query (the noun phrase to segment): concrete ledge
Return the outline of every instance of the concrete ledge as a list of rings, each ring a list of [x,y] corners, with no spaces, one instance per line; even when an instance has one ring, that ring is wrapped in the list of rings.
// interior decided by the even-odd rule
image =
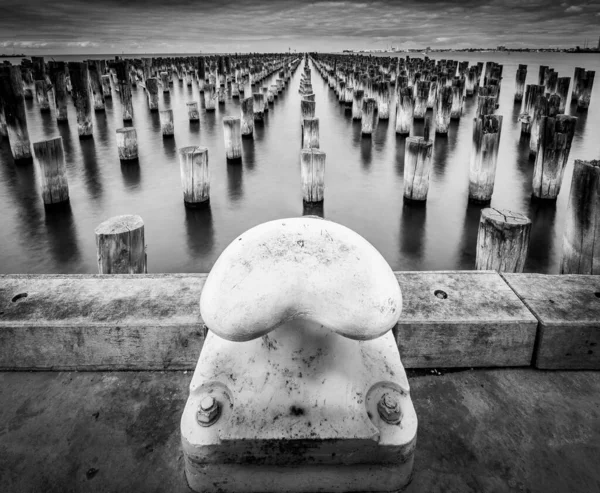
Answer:
[[[600,372],[547,372],[528,369],[497,369],[454,372],[442,375],[409,375],[411,394],[420,423],[415,456],[413,480],[406,491],[411,493],[436,492],[478,493],[483,492],[588,493],[600,490],[600,427],[598,421],[600,402]],[[0,372],[0,491],[14,493],[114,492],[189,493],[184,474],[179,425],[192,372],[94,372],[72,373],[48,372]]]
[[[600,276],[574,275],[550,276],[538,274],[502,274],[506,281],[536,317],[539,321],[538,342],[535,360],[535,366],[542,369],[600,369]]]
[[[205,330],[199,311],[199,300],[206,274],[165,274],[161,275],[10,275],[0,276],[0,369],[13,370],[96,370],[113,369],[117,370],[194,369],[203,343]],[[572,296],[566,306],[577,305],[576,312],[588,313],[585,324],[590,335],[582,340],[597,342],[599,313],[588,305],[598,306],[600,302],[592,293],[600,290],[600,282],[592,276],[557,276],[507,275],[511,288],[498,273],[485,271],[442,272],[396,272],[404,297],[402,320],[394,330],[404,365],[408,368],[455,367],[527,366],[531,364],[538,322],[527,307],[539,318],[545,331],[541,350],[546,347],[548,323],[541,310],[525,290],[536,278],[542,289],[553,289],[554,298]],[[596,351],[592,347],[567,356],[575,363],[580,356],[587,356],[586,368],[597,368],[600,364]],[[568,293],[581,291],[582,296],[574,297]],[[590,349],[596,355],[594,360],[587,353]],[[27,297],[15,298],[19,293],[27,293]],[[545,360],[540,356],[538,365]]]

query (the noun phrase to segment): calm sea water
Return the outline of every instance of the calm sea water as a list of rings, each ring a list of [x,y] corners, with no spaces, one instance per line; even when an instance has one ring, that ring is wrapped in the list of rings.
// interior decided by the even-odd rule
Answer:
[[[120,164],[116,147],[115,130],[123,126],[118,92],[107,103],[105,113],[95,113],[93,140],[78,140],[74,107],[69,107],[69,124],[57,124],[53,113],[42,115],[33,100],[26,103],[31,142],[62,136],[64,142],[70,192],[70,207],[60,211],[45,211],[39,190],[39,178],[33,165],[14,165],[6,139],[0,143],[0,273],[97,273],[94,228],[104,220],[118,214],[138,214],[144,219],[149,272],[207,272],[228,243],[248,228],[268,220],[303,215],[303,206],[300,185],[300,97],[297,93],[302,65],[268,113],[264,126],[256,126],[254,140],[243,140],[243,164],[226,164],[222,128],[222,117],[240,114],[239,100],[229,98],[214,114],[206,113],[195,82],[192,89],[176,81],[169,94],[160,94],[160,109],[174,109],[175,139],[162,139],[158,114],[149,113],[143,88],[133,89],[134,121],[139,143],[139,164]],[[324,217],[352,228],[372,243],[395,270],[473,269],[480,207],[468,204],[468,171],[475,100],[468,98],[462,120],[452,123],[448,138],[436,138],[429,196],[426,207],[412,207],[402,202],[405,139],[395,135],[393,120],[381,121],[372,139],[361,139],[359,123],[354,123],[315,69],[312,76],[320,127],[321,149],[327,153]],[[498,113],[504,116],[493,206],[524,212],[534,221],[526,272],[558,273],[566,209],[574,159],[598,159],[600,155],[600,82],[596,83],[589,112],[580,114],[563,185],[557,203],[543,204],[530,202],[533,162],[528,159],[528,142],[520,140],[519,107],[513,104],[515,70],[520,62],[528,65],[527,83],[537,83],[538,66],[547,64],[559,72],[559,76],[572,76],[576,65],[600,72],[600,56],[590,54],[534,53],[520,54],[486,53],[431,53],[432,58],[498,62],[505,66]],[[189,145],[208,146],[211,175],[210,209],[188,211],[183,204],[177,149]],[[188,122],[186,101],[201,101],[201,123]],[[57,60],[75,60],[85,58],[57,56]]]

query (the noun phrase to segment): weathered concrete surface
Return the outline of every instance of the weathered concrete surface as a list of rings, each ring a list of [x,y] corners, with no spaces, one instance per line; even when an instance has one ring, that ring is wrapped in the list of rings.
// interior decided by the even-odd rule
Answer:
[[[600,275],[573,275],[547,276],[539,274],[502,274],[506,281],[536,317],[539,321],[538,341],[535,362],[537,368],[550,369],[600,369],[600,294]]]
[[[164,274],[160,275],[0,275],[0,369],[81,370],[191,370],[195,368],[204,338],[204,324],[200,312],[199,301],[207,274]],[[537,320],[498,273],[485,271],[395,272],[402,291],[403,303],[400,321],[395,330],[404,366],[410,368],[462,366],[529,366],[533,353]],[[28,297],[15,297],[26,292]],[[550,282],[557,276],[547,276]]]
[[[456,372],[438,376],[425,372],[409,375],[413,399],[419,420],[414,479],[407,492],[600,492],[600,372],[546,372],[529,369],[498,369]],[[124,372],[102,373],[10,372],[0,374],[0,492],[113,492],[128,491],[189,493],[184,477],[180,444],[179,423],[187,395],[191,372]]]

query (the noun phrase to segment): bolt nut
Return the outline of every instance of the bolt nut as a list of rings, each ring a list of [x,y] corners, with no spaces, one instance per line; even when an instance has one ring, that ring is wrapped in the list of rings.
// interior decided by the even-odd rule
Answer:
[[[393,395],[385,392],[382,396],[377,406],[378,411],[381,418],[386,422],[390,424],[399,424],[401,420],[402,416],[399,400]]]
[[[201,401],[196,415],[198,423],[202,426],[206,427],[210,426],[216,422],[220,416],[221,411],[221,407],[218,401],[211,396],[205,396]]]

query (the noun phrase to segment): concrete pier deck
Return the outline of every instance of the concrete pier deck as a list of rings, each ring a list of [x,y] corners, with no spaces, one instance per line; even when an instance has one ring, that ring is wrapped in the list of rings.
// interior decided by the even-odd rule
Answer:
[[[419,420],[419,428],[413,480],[406,492],[600,492],[600,373],[591,371],[549,371],[504,368],[454,371],[422,370],[409,372],[412,396]],[[161,372],[0,372],[0,490],[4,492],[114,492],[129,491],[187,493],[180,444],[179,421],[186,399],[192,372],[170,371]]]

